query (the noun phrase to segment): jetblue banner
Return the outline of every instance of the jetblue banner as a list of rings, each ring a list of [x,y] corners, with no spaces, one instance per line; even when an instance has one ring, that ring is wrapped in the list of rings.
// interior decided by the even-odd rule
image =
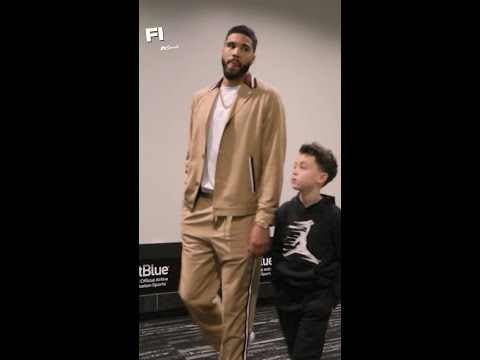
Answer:
[[[140,245],[139,274],[139,295],[143,295],[160,293],[177,292],[180,278],[181,260],[181,243],[166,243],[164,244],[150,244]],[[265,283],[270,282],[271,278],[272,262],[272,258],[270,253],[266,253],[262,258],[261,269],[261,275],[260,282]]]
[[[269,282],[271,279],[272,259],[271,255],[267,252],[262,259],[261,272],[261,276],[260,281],[261,283],[265,282]]]
[[[180,258],[176,259],[172,258],[146,259],[140,261],[139,268],[139,291],[140,295],[167,292],[176,292],[178,288],[180,269]]]

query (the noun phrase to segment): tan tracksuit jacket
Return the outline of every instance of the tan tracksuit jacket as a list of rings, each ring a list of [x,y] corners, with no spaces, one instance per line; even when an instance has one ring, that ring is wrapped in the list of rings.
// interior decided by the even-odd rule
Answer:
[[[242,216],[255,214],[255,221],[264,224],[273,224],[275,210],[278,206],[283,180],[283,170],[286,147],[286,130],[284,109],[281,99],[274,88],[248,74],[240,88],[235,102],[232,106],[228,121],[221,140],[217,160],[213,198],[213,216]],[[195,93],[192,99],[188,150],[186,159],[184,205],[192,211],[200,187],[205,157],[207,136],[212,107],[223,79],[209,88],[205,88]]]

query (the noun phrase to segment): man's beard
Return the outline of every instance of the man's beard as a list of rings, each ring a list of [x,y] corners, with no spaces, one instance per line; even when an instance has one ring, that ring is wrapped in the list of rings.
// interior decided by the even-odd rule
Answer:
[[[252,63],[249,63],[241,65],[239,69],[235,71],[228,71],[227,68],[227,63],[222,59],[222,63],[224,75],[228,80],[235,80],[247,73]]]

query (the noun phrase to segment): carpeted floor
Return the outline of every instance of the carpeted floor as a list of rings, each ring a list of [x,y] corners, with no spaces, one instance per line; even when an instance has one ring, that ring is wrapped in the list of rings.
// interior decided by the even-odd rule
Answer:
[[[213,348],[205,343],[197,326],[193,324],[187,314],[162,314],[161,317],[150,316],[141,318],[139,324],[139,360],[156,359],[181,360],[194,360],[199,359],[216,360],[217,356]],[[255,335],[255,341],[250,347],[248,353],[248,360],[284,360],[289,359],[284,340],[279,324],[276,312],[272,304],[258,304],[256,310],[254,327]],[[333,311],[330,321],[325,345],[322,360],[341,360],[341,304]]]

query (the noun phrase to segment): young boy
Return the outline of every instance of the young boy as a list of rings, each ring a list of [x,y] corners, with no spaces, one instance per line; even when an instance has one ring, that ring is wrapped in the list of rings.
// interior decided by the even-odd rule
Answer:
[[[341,242],[341,211],[335,204],[334,197],[320,193],[321,189],[336,177],[337,171],[337,162],[331,151],[316,143],[302,145],[293,167],[291,182],[293,189],[298,190],[298,195],[283,204],[276,212],[275,229],[272,246],[272,282],[274,289],[275,305],[291,359],[296,360],[319,360],[322,354],[328,322],[333,308],[340,302]]]

